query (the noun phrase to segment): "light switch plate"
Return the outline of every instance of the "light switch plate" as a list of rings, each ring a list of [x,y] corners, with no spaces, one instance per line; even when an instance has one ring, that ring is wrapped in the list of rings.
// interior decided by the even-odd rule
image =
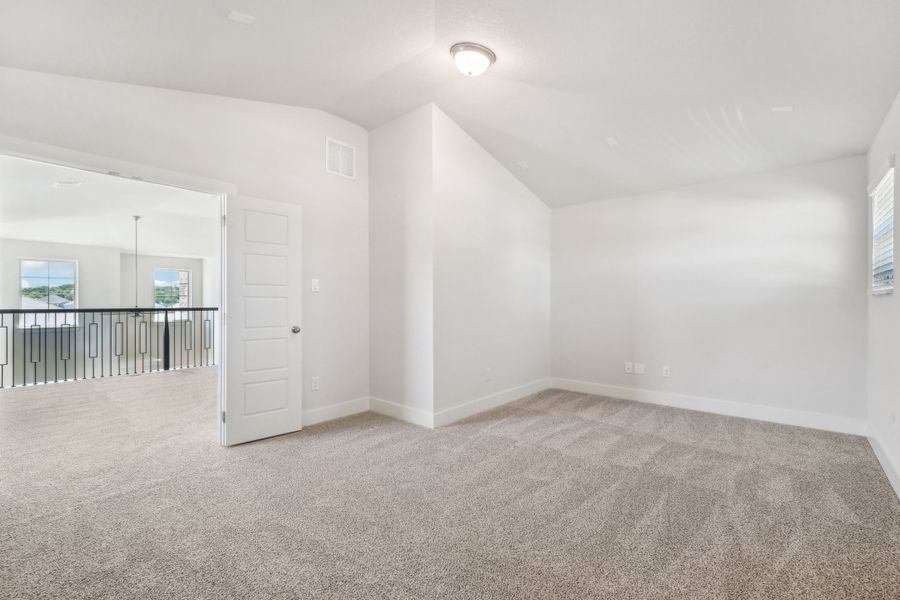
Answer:
[[[320,290],[320,283],[319,279],[312,279],[311,282],[311,291],[314,293],[318,293]]]
[[[646,370],[646,367],[644,363],[635,363],[634,366],[634,370],[635,374],[644,374]]]
[[[628,374],[632,374],[634,371],[634,366],[632,362],[626,362],[625,365],[625,373]]]

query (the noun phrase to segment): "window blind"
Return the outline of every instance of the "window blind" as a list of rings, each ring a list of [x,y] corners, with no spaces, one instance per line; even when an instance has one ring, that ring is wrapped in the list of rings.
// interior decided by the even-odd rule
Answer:
[[[872,203],[872,292],[876,294],[893,292],[894,267],[894,168],[890,168],[874,189],[871,195]]]

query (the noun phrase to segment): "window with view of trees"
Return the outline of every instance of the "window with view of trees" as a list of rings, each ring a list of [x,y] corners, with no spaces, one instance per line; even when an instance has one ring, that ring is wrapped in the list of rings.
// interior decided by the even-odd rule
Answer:
[[[190,271],[174,269],[155,269],[154,274],[154,299],[156,308],[190,308]]]
[[[22,310],[69,310],[77,308],[77,266],[75,261],[63,260],[43,260],[21,259],[20,264],[20,301]],[[22,326],[45,325],[46,316],[25,313]]]

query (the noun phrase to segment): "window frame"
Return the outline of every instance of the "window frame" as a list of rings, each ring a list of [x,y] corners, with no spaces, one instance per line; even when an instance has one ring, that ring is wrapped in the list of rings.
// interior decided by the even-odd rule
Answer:
[[[892,188],[893,195],[891,207],[891,214],[894,224],[893,243],[896,242],[897,175],[894,156],[890,156],[867,191],[869,221],[868,226],[869,250],[868,273],[868,290],[871,297],[889,296],[894,293],[896,286],[892,281],[891,287],[875,287],[874,267],[875,259],[875,210],[876,192],[886,180],[888,176],[892,177]],[[896,276],[897,260],[896,248],[894,249],[893,259],[894,271]]]

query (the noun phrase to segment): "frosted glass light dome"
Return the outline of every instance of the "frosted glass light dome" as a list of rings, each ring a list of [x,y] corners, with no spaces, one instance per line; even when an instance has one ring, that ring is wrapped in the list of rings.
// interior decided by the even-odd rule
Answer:
[[[451,48],[450,51],[458,70],[465,75],[472,77],[483,75],[496,59],[495,54],[488,48],[482,45],[468,42],[454,44]]]

